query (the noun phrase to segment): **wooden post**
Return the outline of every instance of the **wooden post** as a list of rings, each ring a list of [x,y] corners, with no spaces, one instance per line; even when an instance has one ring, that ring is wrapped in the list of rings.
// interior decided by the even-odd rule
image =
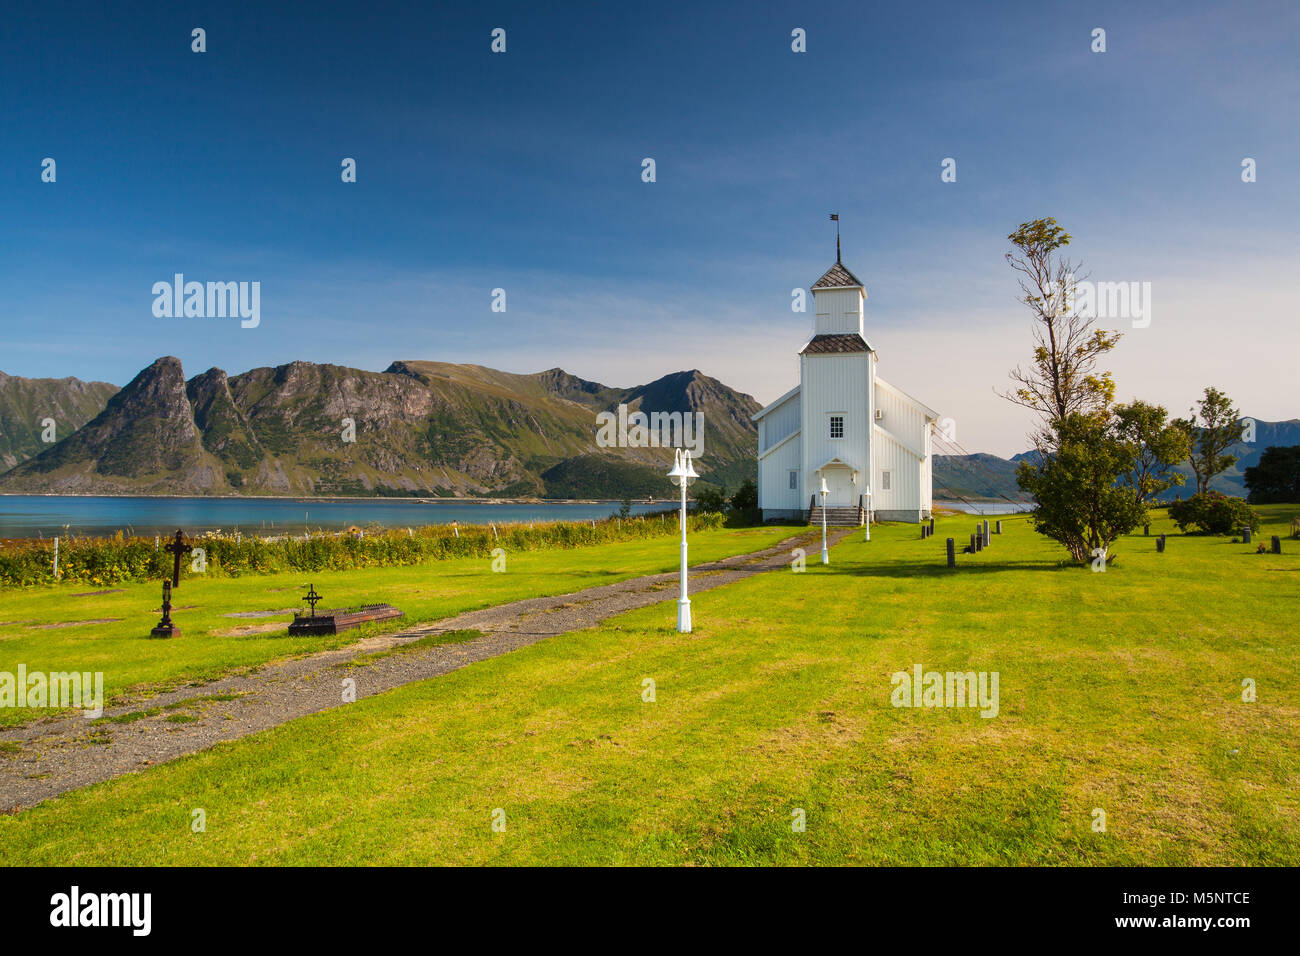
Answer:
[[[1248,527],[1242,528],[1242,539],[1245,544],[1252,544],[1252,530]]]
[[[990,528],[988,520],[986,518],[983,522],[983,540],[982,544],[986,547],[990,545],[991,541],[990,536]]]
[[[929,530],[929,534],[933,535],[934,529],[934,519],[932,516],[929,520],[928,526]]]
[[[54,539],[53,562],[53,576],[57,579],[59,575],[58,565],[59,543],[59,537],[55,535]]]
[[[1157,537],[1157,552],[1162,553],[1165,551],[1166,535],[1162,534]]]
[[[972,533],[970,541],[970,553],[975,554],[978,550],[978,541],[979,537],[978,534]]]
[[[1282,553],[1280,536],[1276,535],[1271,536],[1271,553],[1280,555]]]
[[[946,540],[947,564],[948,568],[956,568],[955,542],[954,539],[950,537]]]
[[[1150,536],[1150,525],[1145,523],[1144,528],[1144,536]]]
[[[999,535],[1003,533],[1002,524],[1001,519],[996,521],[995,533]]]

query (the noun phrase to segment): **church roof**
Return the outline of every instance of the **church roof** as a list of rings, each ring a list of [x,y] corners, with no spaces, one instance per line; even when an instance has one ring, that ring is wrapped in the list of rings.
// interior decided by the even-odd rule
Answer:
[[[813,290],[834,288],[857,287],[864,287],[863,283],[846,268],[839,260],[811,287]]]
[[[849,333],[845,334],[817,334],[805,345],[800,354],[866,353],[871,351],[870,346],[858,333]]]

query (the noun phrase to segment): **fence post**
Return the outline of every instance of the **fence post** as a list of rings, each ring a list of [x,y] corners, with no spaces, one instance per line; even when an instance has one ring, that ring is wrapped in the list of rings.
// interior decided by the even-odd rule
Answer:
[[[59,576],[58,562],[59,548],[59,537],[55,535],[54,540],[53,563],[53,575],[56,580]]]
[[[953,538],[949,537],[946,542],[947,560],[947,566],[950,568],[956,568],[955,543]]]

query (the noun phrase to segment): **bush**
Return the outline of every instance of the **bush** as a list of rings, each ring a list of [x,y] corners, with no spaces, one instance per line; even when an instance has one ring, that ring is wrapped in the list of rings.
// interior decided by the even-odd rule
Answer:
[[[1214,491],[1204,493],[1198,493],[1187,499],[1173,502],[1169,506],[1169,515],[1178,527],[1185,532],[1194,528],[1197,532],[1217,535],[1233,533],[1247,527],[1256,532],[1263,525],[1260,516],[1250,508],[1244,498],[1230,497]]]
[[[696,485],[692,495],[695,505],[694,512],[698,514],[717,513],[725,513],[727,500],[725,486],[716,486],[703,483]]]
[[[461,526],[458,533],[448,525],[372,531],[361,536],[347,533],[316,533],[307,537],[283,535],[272,538],[211,532],[187,538],[188,545],[204,548],[208,576],[226,577],[293,571],[341,570],[409,565],[460,557],[489,557],[498,546],[511,552],[569,548],[677,535],[680,529],[676,510],[663,513],[584,522],[548,522]],[[120,533],[111,537],[65,537],[60,541],[59,564],[60,580],[102,587],[128,581],[156,580],[171,574],[173,555],[154,547],[154,538],[127,538]],[[0,586],[26,587],[54,583],[52,541],[25,539],[0,542]],[[692,532],[722,528],[723,514],[691,514],[687,528]],[[190,574],[191,558],[182,560],[182,575]]]
[[[757,488],[754,481],[747,478],[730,498],[730,520],[732,524],[759,524],[760,514]]]

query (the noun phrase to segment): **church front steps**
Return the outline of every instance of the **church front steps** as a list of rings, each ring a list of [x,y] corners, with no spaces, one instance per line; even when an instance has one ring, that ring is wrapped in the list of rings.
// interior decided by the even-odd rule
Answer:
[[[865,517],[861,508],[856,506],[836,507],[826,508],[826,522],[827,526],[848,527],[858,527],[864,524]],[[808,510],[808,524],[818,526],[822,525],[822,508],[818,506]]]

